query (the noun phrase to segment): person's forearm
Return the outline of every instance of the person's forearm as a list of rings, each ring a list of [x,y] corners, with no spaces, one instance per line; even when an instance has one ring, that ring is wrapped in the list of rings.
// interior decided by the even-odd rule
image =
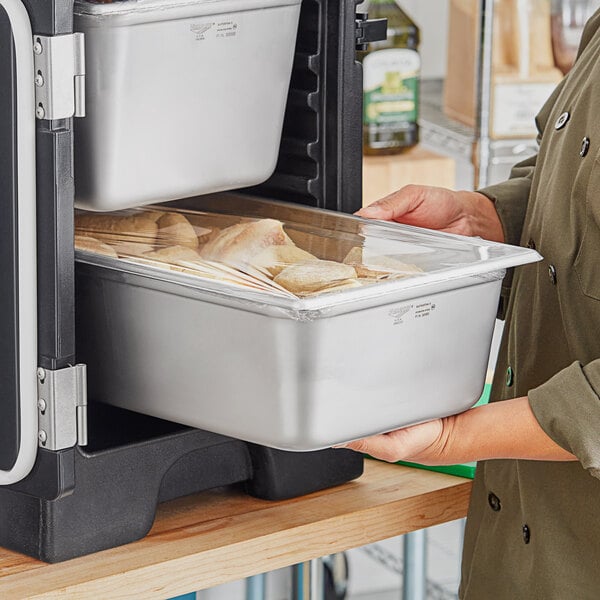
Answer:
[[[463,413],[445,419],[444,436],[440,443],[444,445],[440,452],[440,460],[435,464],[449,464],[490,459],[514,459],[560,461],[577,460],[574,456],[559,446],[543,431],[531,410],[527,396],[477,407]]]

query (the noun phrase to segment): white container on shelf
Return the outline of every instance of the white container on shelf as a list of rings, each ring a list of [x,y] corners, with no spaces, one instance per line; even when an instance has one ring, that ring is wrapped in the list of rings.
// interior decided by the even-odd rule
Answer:
[[[127,0],[104,4],[80,0],[75,3],[74,29],[85,34],[86,62],[86,117],[75,121],[75,164],[76,204],[83,209],[107,211],[257,184],[268,178],[276,166],[299,17],[300,0]]]

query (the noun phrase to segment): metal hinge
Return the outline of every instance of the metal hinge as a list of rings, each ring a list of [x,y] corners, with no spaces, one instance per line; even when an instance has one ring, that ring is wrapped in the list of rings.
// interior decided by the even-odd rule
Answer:
[[[54,120],[85,116],[85,64],[84,33],[74,33],[65,35],[51,36],[34,35],[33,39],[36,103],[36,118],[41,119]]]
[[[87,390],[86,367],[83,363],[74,366],[56,370],[38,368],[37,373],[38,380],[39,446],[51,450],[58,450],[87,444]]]
[[[361,51],[366,50],[369,42],[381,41],[386,39],[387,35],[387,19],[374,19],[368,20],[368,13],[356,13],[356,49]]]

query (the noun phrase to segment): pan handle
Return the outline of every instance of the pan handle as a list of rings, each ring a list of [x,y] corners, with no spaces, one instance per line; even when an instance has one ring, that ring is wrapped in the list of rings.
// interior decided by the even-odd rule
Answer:
[[[19,449],[15,463],[10,470],[0,470],[0,485],[8,485],[19,481],[28,475],[36,461],[38,437],[37,381],[36,377],[37,359],[37,270],[36,247],[36,175],[35,152],[35,111],[33,37],[29,16],[21,0],[0,0],[0,4],[7,14],[13,34],[16,68],[16,91],[17,105],[16,109],[17,155],[17,232],[16,249],[17,295],[16,302],[18,313],[18,354],[15,358],[18,365],[19,423]]]

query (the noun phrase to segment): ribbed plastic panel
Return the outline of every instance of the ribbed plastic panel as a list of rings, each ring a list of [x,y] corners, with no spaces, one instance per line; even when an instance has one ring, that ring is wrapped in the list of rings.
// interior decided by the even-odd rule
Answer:
[[[266,183],[248,191],[254,194],[334,210],[353,212],[361,206],[362,166],[361,118],[362,102],[362,71],[355,59],[355,3],[342,0],[304,0],[302,4],[296,50],[278,163],[274,174]]]

